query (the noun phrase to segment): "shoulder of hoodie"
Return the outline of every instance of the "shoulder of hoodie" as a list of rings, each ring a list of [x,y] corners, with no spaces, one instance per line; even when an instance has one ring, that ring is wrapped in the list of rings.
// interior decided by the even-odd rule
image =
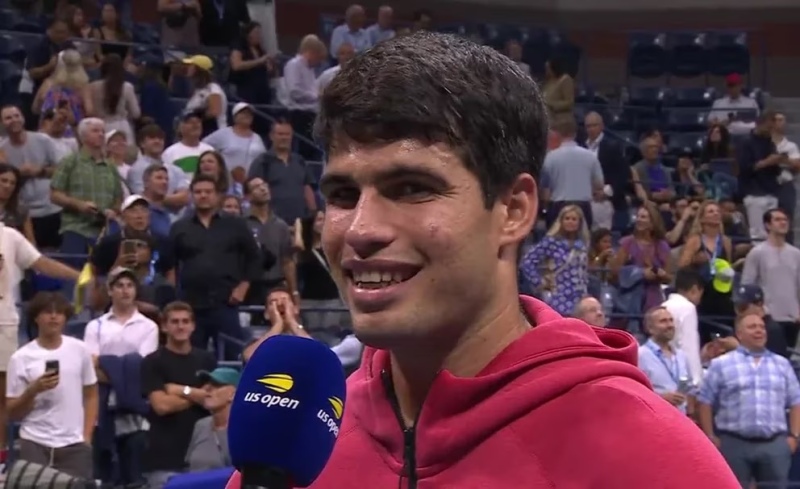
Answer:
[[[713,489],[741,489],[719,452],[699,429],[684,415],[661,399],[657,394],[635,380],[619,376],[612,376],[577,385],[568,392],[538,409],[551,412],[552,416],[545,416],[549,430],[561,425],[564,429],[544,437],[538,436],[535,431],[525,429],[525,420],[513,429],[517,437],[546,468],[560,465],[544,462],[548,458],[569,453],[574,460],[594,460],[581,466],[583,471],[597,471],[597,477],[610,487],[647,487],[651,489],[715,487]],[[563,474],[550,473],[551,480],[563,479]]]

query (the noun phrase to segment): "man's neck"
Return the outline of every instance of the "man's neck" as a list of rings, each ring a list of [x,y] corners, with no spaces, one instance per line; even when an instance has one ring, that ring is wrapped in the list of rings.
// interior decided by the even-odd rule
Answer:
[[[217,411],[212,414],[212,419],[213,425],[215,429],[223,429],[227,427],[229,418],[230,410],[230,406],[225,407]]]
[[[260,204],[256,204],[251,202],[250,210],[250,214],[256,217],[262,221],[266,221],[270,217],[271,211],[268,203]]]
[[[48,136],[54,139],[59,139],[63,138],[65,134],[65,130],[55,131],[51,130],[47,132]]]
[[[194,147],[199,146],[200,142],[200,138],[187,138],[185,137],[181,139],[181,143],[189,147]]]
[[[159,163],[162,163],[161,158],[161,153],[142,152],[144,153],[142,154],[146,157],[156,161]]]
[[[83,151],[94,159],[94,160],[99,161],[104,160],[104,156],[102,148],[94,148],[84,145],[82,148]]]
[[[61,334],[45,335],[40,334],[36,340],[39,345],[43,348],[49,350],[54,350],[60,347],[63,341],[63,338]]]
[[[216,211],[214,210],[196,210],[195,213],[198,220],[202,223],[207,226],[209,225]]]
[[[653,337],[652,339],[655,344],[659,347],[662,352],[669,354],[673,354],[673,350],[669,340],[663,338],[659,338]]]
[[[111,315],[118,319],[122,323],[124,323],[130,319],[137,311],[135,304],[123,305],[115,305],[113,303],[110,311]]]
[[[27,139],[27,131],[19,131],[21,132],[9,134],[8,137],[12,144],[17,145],[21,145],[25,143]]]
[[[785,236],[778,235],[771,232],[767,237],[767,242],[771,245],[775,247],[781,247],[785,245],[786,241]]]
[[[152,204],[162,204],[165,199],[166,195],[158,195],[148,190],[145,190],[142,195],[146,200]]]
[[[189,341],[177,343],[175,341],[168,338],[165,345],[165,348],[170,351],[179,354],[187,354],[191,352],[192,348],[191,344]]]
[[[272,152],[282,160],[287,161],[290,155],[290,151],[287,149],[274,149]]]
[[[433,382],[440,371],[445,370],[457,377],[470,377],[476,375],[510,344],[525,334],[532,327],[521,313],[516,289],[513,285],[496,293],[494,303],[483,308],[480,317],[458,337],[448,340],[434,340],[424,342],[425,346],[421,348],[418,339],[400,347],[391,349],[391,377],[402,417],[407,426],[413,426],[421,410],[425,398]]]
[[[773,130],[772,134],[772,138],[773,140],[776,144],[781,142],[785,139],[785,135],[783,133]]]

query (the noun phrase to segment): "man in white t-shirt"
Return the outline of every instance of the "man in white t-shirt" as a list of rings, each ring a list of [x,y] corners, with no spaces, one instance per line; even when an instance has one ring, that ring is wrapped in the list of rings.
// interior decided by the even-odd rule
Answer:
[[[6,394],[10,418],[21,423],[20,434],[20,459],[54,468],[73,476],[93,480],[93,461],[90,443],[98,416],[98,396],[97,379],[90,354],[83,341],[62,334],[72,307],[64,296],[55,292],[41,292],[30,301],[28,313],[38,328],[38,337],[13,354],[9,363]]]
[[[114,356],[119,357],[130,354],[138,354],[143,358],[158,349],[158,325],[139,312],[136,306],[138,284],[136,274],[128,268],[116,267],[108,274],[107,285],[111,306],[109,312],[89,322],[84,332],[84,342],[93,359],[93,363],[97,376],[101,383],[109,383],[108,375],[103,371],[99,360],[99,356]],[[126,487],[137,487],[147,482],[141,471],[141,461],[149,427],[147,420],[142,415],[127,413],[115,414],[114,423],[114,432],[117,452],[127,454],[124,458],[119,458],[119,478],[116,482]],[[106,467],[112,467],[112,452],[103,452],[98,454],[105,463],[98,464]],[[94,474],[104,482],[115,482],[110,471],[103,474]],[[109,406],[113,406],[115,401],[113,392],[109,398]]]
[[[0,224],[0,391],[6,390],[6,373],[10,358],[17,349],[19,330],[19,313],[16,304],[21,302],[19,286],[26,270],[31,269],[51,277],[74,281],[78,280],[79,272],[63,264],[43,255],[17,230]],[[6,447],[6,407],[5,398],[0,395],[0,447]]]
[[[202,121],[203,113],[200,111],[191,111],[183,114],[178,129],[180,137],[179,141],[171,145],[162,153],[161,158],[164,165],[174,165],[182,169],[186,174],[189,181],[198,170],[200,155],[207,151],[213,151],[213,147],[205,143],[201,142],[202,130]]]

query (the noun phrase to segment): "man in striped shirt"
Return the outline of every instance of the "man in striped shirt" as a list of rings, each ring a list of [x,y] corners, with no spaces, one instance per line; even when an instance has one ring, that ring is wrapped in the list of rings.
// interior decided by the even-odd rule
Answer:
[[[763,319],[756,314],[738,317],[736,324],[736,335],[740,344],[738,348],[712,360],[704,378],[698,398],[699,422],[703,430],[720,450],[741,484],[746,488],[754,480],[758,483],[771,483],[771,487],[786,488],[792,457],[800,437],[800,384],[788,360],[766,349],[767,334]],[[787,408],[790,412],[788,424],[786,413]]]

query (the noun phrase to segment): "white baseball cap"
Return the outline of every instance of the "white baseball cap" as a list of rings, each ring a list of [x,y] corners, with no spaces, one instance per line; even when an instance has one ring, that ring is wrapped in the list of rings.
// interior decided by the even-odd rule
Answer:
[[[121,206],[121,211],[124,211],[132,206],[137,203],[142,202],[146,204],[149,208],[149,201],[141,195],[133,194],[125,198]]]
[[[239,102],[234,105],[234,106],[232,110],[232,116],[234,116],[241,111],[247,109],[251,111],[252,113],[253,108],[251,105],[245,102]]]

